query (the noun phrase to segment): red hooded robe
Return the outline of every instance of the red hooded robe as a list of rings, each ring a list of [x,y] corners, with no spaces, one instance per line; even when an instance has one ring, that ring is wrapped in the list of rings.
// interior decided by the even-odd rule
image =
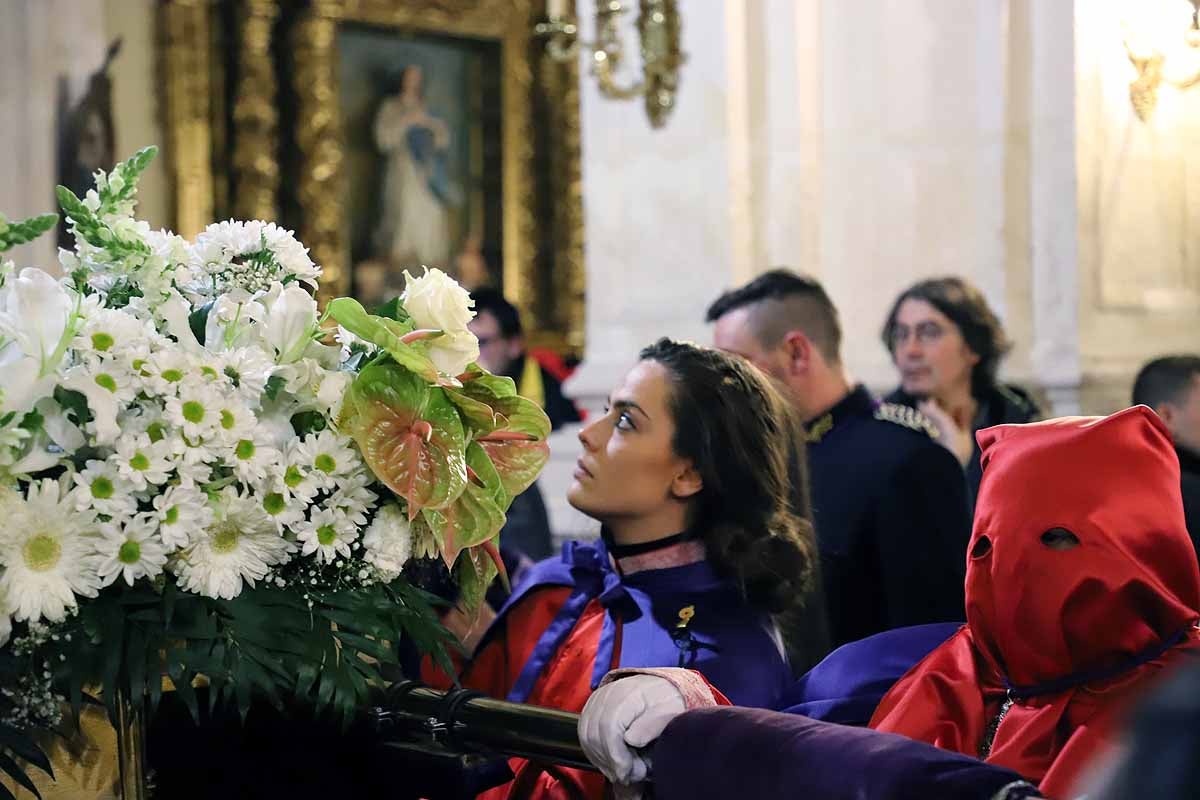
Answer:
[[[1183,518],[1178,462],[1165,426],[1149,408],[1135,407],[1106,418],[1066,418],[1028,425],[1003,425],[978,432],[984,470],[969,551],[966,584],[967,625],[910,671],[883,699],[870,724],[875,729],[899,733],[1011,769],[1033,780],[1048,797],[1064,797],[1086,762],[1110,743],[1118,713],[1165,669],[1200,649],[1196,623],[1200,616],[1200,569]],[[1080,544],[1063,550],[1048,546],[1065,535],[1056,528],[1071,532]]]

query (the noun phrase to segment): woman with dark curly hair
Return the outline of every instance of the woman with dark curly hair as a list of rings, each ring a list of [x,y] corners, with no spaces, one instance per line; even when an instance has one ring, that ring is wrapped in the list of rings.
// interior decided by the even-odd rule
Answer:
[[[611,396],[607,412],[590,420],[578,435],[583,447],[567,497],[574,506],[602,523],[602,541],[590,544],[568,543],[561,558],[538,563],[500,612],[462,676],[462,684],[508,700],[579,711],[603,676],[612,668],[685,667],[696,670],[733,702],[762,708],[776,703],[791,677],[775,616],[795,609],[809,593],[816,546],[806,498],[793,487],[805,486],[800,436],[788,406],[765,377],[743,359],[704,347],[663,339],[648,347]],[[572,787],[590,798],[602,795],[601,776],[562,769],[552,776],[526,761],[513,760],[514,779],[487,797],[572,796]]]
[[[966,471],[972,502],[977,494],[981,478],[980,451],[974,436],[978,430],[999,424],[1033,422],[1041,416],[1035,404],[1021,388],[997,382],[996,373],[1000,362],[1012,346],[1001,324],[978,288],[957,276],[922,280],[903,291],[893,304],[883,328],[882,338],[900,374],[901,385],[884,400],[913,407],[923,412],[938,429],[940,442],[956,455]]]

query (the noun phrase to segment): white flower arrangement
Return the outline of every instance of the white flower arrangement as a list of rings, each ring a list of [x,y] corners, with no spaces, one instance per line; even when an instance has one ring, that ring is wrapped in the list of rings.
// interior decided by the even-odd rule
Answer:
[[[376,317],[350,299],[333,300],[323,315],[313,295],[321,271],[292,233],[268,222],[220,222],[189,241],[133,219],[137,178],[155,152],[150,147],[97,180],[83,201],[60,187],[60,200],[77,242],[74,251],[60,253],[63,279],[34,268],[0,268],[0,545],[0,647],[11,635],[25,655],[40,651],[75,697],[83,685],[101,685],[108,702],[152,691],[147,669],[168,672],[179,686],[201,671],[242,704],[253,689],[313,694],[348,714],[378,669],[354,651],[386,664],[401,629],[435,652],[446,638],[423,594],[405,581],[401,571],[413,553],[440,555],[453,569],[468,602],[477,601],[497,570],[496,540],[509,500],[529,484],[545,460],[548,423],[538,407],[516,395],[511,382],[475,367],[479,344],[466,328],[473,314],[468,293],[438,269],[407,277],[407,291]],[[50,227],[47,217],[11,226],[0,216],[0,252]],[[143,649],[105,658],[133,636]],[[246,628],[270,615],[270,631]],[[239,648],[215,648],[223,638],[239,641]],[[28,708],[6,715],[28,721]]]

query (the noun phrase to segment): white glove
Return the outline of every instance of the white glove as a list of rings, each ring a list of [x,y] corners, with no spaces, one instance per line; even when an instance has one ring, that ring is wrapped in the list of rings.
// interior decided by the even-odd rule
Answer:
[[[686,710],[684,698],[671,682],[663,678],[650,675],[632,675],[603,686],[591,695],[583,710],[578,727],[580,742],[590,761],[614,784],[635,784],[645,781],[649,773],[649,757],[635,751],[654,741],[672,719]]]

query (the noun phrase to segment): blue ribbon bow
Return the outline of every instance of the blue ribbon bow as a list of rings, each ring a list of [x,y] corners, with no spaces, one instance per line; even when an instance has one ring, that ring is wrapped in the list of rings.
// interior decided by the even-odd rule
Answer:
[[[563,548],[562,559],[569,568],[575,587],[551,623],[542,634],[507,697],[507,701],[522,703],[527,701],[538,679],[575,626],[591,600],[598,600],[606,611],[599,644],[593,663],[591,688],[595,689],[611,667],[617,632],[617,616],[623,621],[635,619],[642,614],[635,601],[621,581],[621,577],[613,567],[603,541],[592,543],[568,542]]]

